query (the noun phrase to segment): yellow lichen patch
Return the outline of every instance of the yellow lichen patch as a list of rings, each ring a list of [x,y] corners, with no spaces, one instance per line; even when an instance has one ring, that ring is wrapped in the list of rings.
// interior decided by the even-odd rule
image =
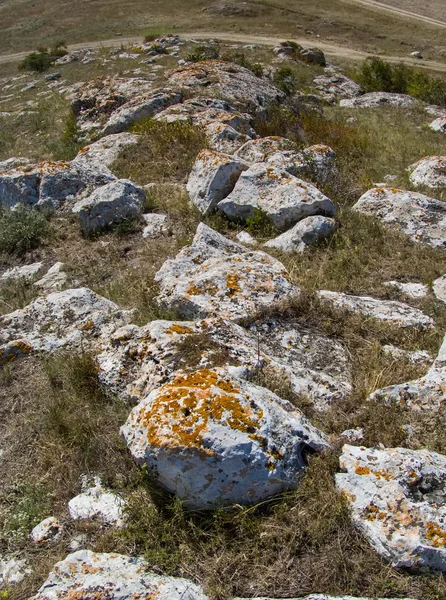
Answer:
[[[355,469],[355,473],[359,475],[369,475],[371,471],[370,470],[368,467],[358,465]]]
[[[174,447],[197,448],[209,454],[202,446],[203,435],[208,429],[211,422],[217,422],[235,430],[252,435],[259,427],[259,422],[263,416],[263,411],[244,405],[240,397],[241,392],[237,384],[213,371],[205,369],[177,376],[172,382],[161,387],[150,405],[141,415],[141,423],[147,430],[147,438],[150,445],[161,447]]]
[[[82,326],[81,324],[81,329],[87,331],[89,331],[93,329],[94,327],[94,321],[90,319],[85,323]]]
[[[230,273],[227,275],[226,284],[227,290],[226,295],[230,298],[231,298],[241,290],[241,288],[239,284],[239,275],[234,273]]]
[[[425,534],[427,539],[436,547],[441,547],[446,546],[446,531],[440,528],[437,523],[431,521],[426,524],[426,532]]]
[[[366,507],[367,514],[366,515],[366,519],[371,521],[374,520],[378,519],[383,520],[387,515],[387,513],[382,511],[377,507],[372,504],[371,504]]]
[[[170,334],[175,333],[181,335],[188,334],[192,333],[192,329],[189,327],[177,323],[172,325],[166,330],[166,334]]]

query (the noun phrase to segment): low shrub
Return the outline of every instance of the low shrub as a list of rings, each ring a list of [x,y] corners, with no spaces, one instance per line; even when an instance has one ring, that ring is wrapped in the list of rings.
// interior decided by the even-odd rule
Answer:
[[[283,91],[286,95],[290,96],[294,94],[297,90],[297,80],[295,72],[290,66],[284,65],[275,70],[273,77],[273,82],[276,87]]]
[[[49,225],[44,215],[36,210],[26,207],[19,206],[16,210],[3,210],[0,214],[0,253],[21,255],[39,246],[42,242],[49,234]]]
[[[29,70],[39,72],[44,72],[59,58],[65,55],[67,52],[66,42],[62,41],[58,41],[48,48],[44,47],[39,48],[36,52],[32,52],[19,63],[19,70]]]
[[[246,57],[245,53],[238,51],[234,52],[229,52],[222,55],[222,60],[234,63],[246,68],[252,71],[257,77],[261,78],[263,75],[263,66],[259,63],[254,63]]]
[[[218,59],[220,56],[220,48],[216,45],[209,45],[201,44],[196,47],[194,51],[187,54],[185,58],[188,62],[199,62],[201,61]]]

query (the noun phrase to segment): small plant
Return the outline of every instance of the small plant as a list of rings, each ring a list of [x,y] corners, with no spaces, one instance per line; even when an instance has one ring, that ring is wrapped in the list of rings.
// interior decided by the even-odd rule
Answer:
[[[5,210],[0,213],[0,253],[21,255],[28,251],[33,249],[40,245],[45,238],[49,236],[49,228],[47,220],[43,214],[34,209],[22,206],[18,206],[15,210]]]
[[[186,55],[186,61],[191,62],[198,62],[208,60],[214,60],[219,58],[220,54],[220,48],[216,45],[206,45],[202,44],[197,46],[194,51]]]
[[[55,43],[50,47],[40,47],[36,52],[32,52],[19,63],[19,70],[29,70],[39,72],[44,72],[59,58],[67,54],[67,49],[65,41],[60,41]]]
[[[263,66],[259,63],[254,63],[249,60],[243,52],[234,52],[232,53],[227,53],[222,56],[222,60],[227,62],[231,62],[237,64],[250,70],[259,78],[263,77]]]
[[[271,237],[277,235],[278,232],[268,217],[265,212],[260,209],[256,208],[253,215],[246,219],[246,229],[251,233],[257,236],[262,237]]]
[[[287,95],[292,95],[296,92],[297,88],[297,80],[296,75],[294,71],[291,67],[285,65],[278,68],[274,73],[273,78],[273,82],[275,86],[281,90]]]

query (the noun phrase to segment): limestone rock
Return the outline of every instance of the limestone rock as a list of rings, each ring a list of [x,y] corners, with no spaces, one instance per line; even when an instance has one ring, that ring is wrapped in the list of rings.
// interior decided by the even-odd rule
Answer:
[[[293,145],[291,141],[285,138],[277,136],[269,136],[267,137],[249,140],[234,153],[234,157],[249,163],[266,162],[268,155],[277,151],[288,150],[293,150]]]
[[[408,283],[396,281],[387,281],[389,282],[384,282],[384,286],[396,288],[400,292],[411,298],[416,299],[422,299],[426,297],[429,293],[429,287],[421,283],[413,282],[408,282]]]
[[[298,487],[298,478],[305,468],[304,452],[326,449],[327,445],[323,435],[308,422],[297,409],[268,390],[234,378],[222,369],[202,369],[191,373],[179,374],[169,383],[153,391],[133,410],[121,431],[134,458],[141,464],[145,464],[161,486],[183,499],[186,507],[202,509],[234,504],[254,504],[287,489]]]
[[[382,347],[384,354],[394,359],[399,360],[406,360],[413,364],[423,364],[432,362],[433,358],[429,352],[420,350],[410,351],[402,349],[390,344],[387,344]]]
[[[419,310],[401,302],[381,300],[366,296],[357,296],[336,292],[323,290],[319,292],[319,297],[323,300],[331,303],[336,308],[359,313],[365,316],[374,318],[395,327],[408,328],[416,327],[422,329],[428,329],[434,327],[434,320]]]
[[[300,57],[310,64],[316,64],[325,68],[326,64],[326,60],[323,51],[318,48],[303,48],[299,50]]]
[[[255,216],[257,210],[262,210],[278,230],[284,231],[305,217],[317,214],[329,216],[334,216],[336,211],[333,202],[311,184],[303,181],[281,169],[270,166],[266,163],[257,163],[242,173],[232,192],[218,204],[218,208],[231,220],[244,223],[247,218]]]
[[[59,600],[63,598],[75,598],[84,599],[103,598],[109,600],[129,600],[155,598],[159,600],[208,600],[200,588],[190,581],[184,579],[164,576],[150,572],[147,563],[141,558],[137,558],[116,554],[95,553],[88,550],[81,550],[67,556],[63,561],[58,562],[33,600]]]
[[[374,549],[395,567],[417,568],[428,567],[442,571],[446,570],[445,528],[446,506],[446,457],[427,450],[413,450],[398,448],[381,450],[345,445],[340,460],[340,465],[343,472],[336,475],[336,485],[344,495],[350,507],[353,521],[364,534]]]
[[[416,380],[394,385],[375,391],[369,398],[377,401],[402,404],[416,410],[434,410],[443,408],[446,400],[446,338],[445,338],[439,352],[437,357],[427,372],[426,375]]]
[[[291,229],[264,244],[268,248],[277,248],[285,252],[304,252],[307,248],[332,235],[336,229],[336,222],[330,218],[319,216],[312,216],[306,218],[299,222]]]
[[[231,320],[236,320],[254,314],[259,309],[287,299],[298,292],[298,288],[293,284],[288,273],[282,264],[265,253],[252,251],[228,239],[201,223],[198,227],[192,245],[181,250],[176,258],[167,260],[155,276],[155,281],[159,283],[161,292],[157,299],[158,303],[162,306],[177,310],[181,316],[188,318],[204,317],[219,314]]]
[[[236,239],[241,243],[245,245],[251,246],[255,246],[257,243],[254,237],[246,231],[241,231],[236,235]]]
[[[123,179],[121,180],[116,180],[94,191],[88,198],[77,203],[73,208],[73,212],[79,216],[82,232],[86,235],[90,235],[96,232],[104,229],[115,223],[138,216],[142,212],[142,208],[145,197],[145,191],[128,180]]]
[[[422,159],[410,167],[409,166],[410,176],[410,180],[414,185],[425,186],[432,188],[446,187],[446,156],[431,156]]]
[[[435,247],[444,247],[446,243],[446,204],[442,202],[419,193],[392,188],[374,188],[365,193],[352,208],[355,210],[376,217],[386,225],[408,235],[413,241],[428,244]]]
[[[123,510],[125,503],[122,498],[104,488],[99,477],[95,477],[91,483],[85,475],[82,480],[82,493],[70,500],[68,504],[68,509],[71,519],[75,520],[86,519],[98,519],[106,524],[120,526],[123,524]]]
[[[64,263],[59,261],[54,264],[42,278],[35,282],[35,286],[41,289],[46,292],[55,291],[62,289],[68,281],[68,276],[64,270]]]
[[[155,213],[147,213],[142,216],[145,222],[145,226],[142,233],[143,238],[152,238],[169,233],[169,228],[167,224],[167,215]]]
[[[210,150],[202,150],[198,155],[189,177],[187,186],[187,190],[193,203],[203,215],[207,215],[215,210],[217,204],[223,199],[228,196],[233,189],[240,175],[244,170],[248,169],[248,165],[244,162],[223,154],[218,154]]]
[[[347,596],[343,595],[342,597],[322,594],[312,594],[303,598],[299,598],[289,599],[287,600],[376,600],[374,599],[370,598]],[[260,598],[254,598],[251,600],[281,600],[263,596]],[[394,598],[392,599],[378,598],[377,600],[415,600],[410,598],[398,599]],[[248,600],[241,598],[236,598],[233,600]]]
[[[126,132],[108,135],[82,148],[72,162],[73,163],[102,164],[110,168],[124,148],[137,144],[139,137],[134,134]]]
[[[44,543],[52,541],[56,539],[61,535],[62,531],[62,526],[58,519],[54,517],[49,517],[41,522],[35,527],[33,529],[30,535],[31,540],[36,543]]]
[[[43,267],[43,262],[37,262],[30,264],[26,265],[13,267],[4,272],[0,277],[0,283],[5,282],[11,280],[24,280],[27,282],[32,281],[39,273]]]
[[[7,586],[20,583],[25,577],[31,574],[31,570],[28,566],[26,559],[19,559],[12,556],[8,557],[0,555],[0,590],[3,586]]]
[[[358,84],[351,79],[341,73],[329,73],[316,77],[313,81],[314,86],[323,93],[325,99],[332,102],[343,99],[348,99],[357,97],[364,94],[364,89]]]
[[[442,133],[446,133],[446,116],[444,116],[438,118],[432,122],[429,126],[431,130]]]
[[[120,310],[116,304],[96,294],[87,288],[79,288],[52,293],[44,297],[39,298],[24,308],[0,317],[0,363],[25,356],[34,351],[52,352],[62,347],[86,347],[90,343],[98,342],[102,335],[107,336],[115,329],[128,323],[132,312]]]
[[[436,298],[441,301],[445,303],[446,303],[446,274],[435,280],[434,281],[432,286],[433,292]]]
[[[354,107],[368,108],[394,106],[394,107],[409,108],[418,104],[419,104],[419,101],[409,95],[385,92],[371,92],[357,97],[340,100],[340,106],[349,108]]]

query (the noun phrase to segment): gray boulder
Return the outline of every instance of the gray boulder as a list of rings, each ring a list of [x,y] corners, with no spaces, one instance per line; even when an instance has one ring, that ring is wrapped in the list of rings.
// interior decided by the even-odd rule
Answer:
[[[354,107],[367,108],[392,106],[394,107],[409,108],[421,103],[417,99],[405,94],[401,94],[385,92],[372,92],[357,97],[344,99],[340,101],[340,106],[348,108]]]
[[[332,235],[336,229],[336,223],[334,219],[317,215],[319,216],[314,216],[308,217],[299,222],[291,229],[277,237],[269,241],[265,245],[266,247],[279,249],[285,252],[304,252],[307,248]]]
[[[410,181],[417,186],[424,186],[432,188],[440,188],[446,186],[446,156],[431,156],[422,159],[407,169],[410,173]]]

